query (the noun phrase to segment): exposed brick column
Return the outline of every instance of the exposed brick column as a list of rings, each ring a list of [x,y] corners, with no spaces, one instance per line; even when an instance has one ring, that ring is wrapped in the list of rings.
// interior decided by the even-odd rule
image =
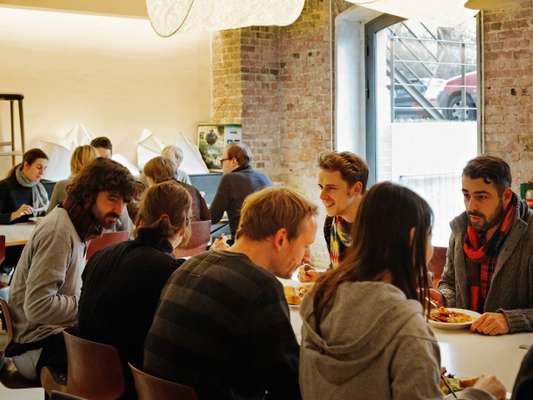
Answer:
[[[516,191],[519,183],[533,178],[533,2],[523,0],[518,6],[504,10],[485,11],[483,21],[485,66],[484,97],[485,115],[484,136],[486,153],[502,157],[510,164],[513,175],[513,186]]]

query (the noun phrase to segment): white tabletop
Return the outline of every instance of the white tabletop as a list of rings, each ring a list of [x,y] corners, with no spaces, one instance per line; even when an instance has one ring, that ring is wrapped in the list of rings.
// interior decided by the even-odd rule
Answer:
[[[31,222],[27,222],[25,223],[21,223],[9,225],[0,225],[0,235],[6,235],[6,246],[24,245],[28,241],[31,234],[36,225],[35,223]]]
[[[495,375],[503,382],[509,392],[511,391],[522,360],[527,351],[518,347],[521,345],[533,345],[533,333],[523,333],[491,337],[473,333],[466,329],[458,330],[444,330],[434,328],[434,332],[438,340],[441,352],[441,365],[447,368],[448,372],[452,373],[458,376],[471,376],[485,374]],[[299,343],[301,340],[301,331],[302,321],[298,311],[298,307],[290,307],[291,323]]]

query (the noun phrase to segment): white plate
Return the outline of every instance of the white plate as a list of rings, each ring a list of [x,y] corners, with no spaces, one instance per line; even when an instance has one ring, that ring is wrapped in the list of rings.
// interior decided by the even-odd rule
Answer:
[[[30,216],[29,221],[36,223],[40,223],[45,217],[43,216],[39,216],[41,217],[31,217]]]
[[[428,321],[432,326],[443,329],[460,329],[468,327],[481,315],[474,311],[465,309],[455,308],[448,308],[448,310],[453,311],[460,312],[473,317],[474,319],[471,321],[459,323],[449,323],[437,321],[434,321],[430,319]]]

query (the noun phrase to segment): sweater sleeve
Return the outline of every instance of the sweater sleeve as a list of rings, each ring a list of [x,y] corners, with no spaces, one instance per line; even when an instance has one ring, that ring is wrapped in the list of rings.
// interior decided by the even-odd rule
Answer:
[[[455,239],[453,233],[452,233],[447,251],[446,258],[446,263],[444,267],[442,276],[440,281],[438,285],[438,288],[443,296],[447,307],[456,307],[456,298],[455,275],[454,255],[455,249]]]
[[[67,295],[58,293],[65,283],[67,271],[72,261],[71,241],[58,232],[54,234],[42,235],[37,243],[33,244],[34,249],[26,283],[26,291],[24,303],[24,311],[29,321],[35,323],[65,325],[77,319],[78,297],[74,295]]]
[[[220,183],[218,187],[217,191],[210,208],[211,220],[213,224],[218,223],[221,219],[224,212],[228,209],[230,198],[230,193],[231,187],[229,177],[228,175],[224,175],[221,179]]]
[[[412,336],[397,336],[398,344],[391,364],[391,385],[392,397],[396,400],[414,400],[443,399],[444,397],[439,387],[440,375],[440,355],[437,344],[427,338]],[[486,392],[481,390],[471,388],[456,394],[459,399],[468,400],[494,400],[493,396]],[[456,398],[450,394],[445,400],[450,400]]]

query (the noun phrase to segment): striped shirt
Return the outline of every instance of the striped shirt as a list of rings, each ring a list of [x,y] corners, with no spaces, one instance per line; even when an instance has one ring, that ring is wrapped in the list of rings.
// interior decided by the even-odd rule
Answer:
[[[144,371],[159,377],[194,387],[201,400],[252,399],[300,399],[298,380],[298,368],[299,348],[290,323],[289,312],[280,282],[269,272],[255,265],[246,255],[224,251],[210,251],[191,258],[173,273],[162,293],[161,301],[145,343]]]

